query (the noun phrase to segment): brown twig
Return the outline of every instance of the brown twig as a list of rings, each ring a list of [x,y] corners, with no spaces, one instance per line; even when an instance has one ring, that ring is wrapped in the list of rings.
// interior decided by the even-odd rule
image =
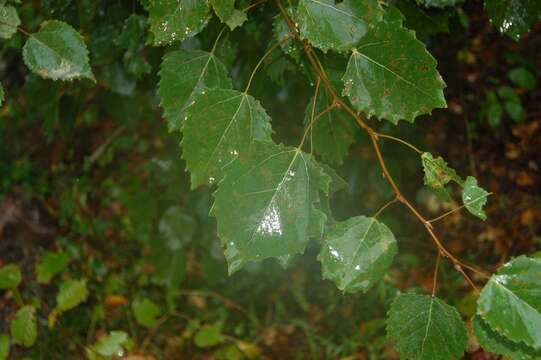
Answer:
[[[379,140],[380,134],[373,130],[363,118],[340,97],[337,93],[326,74],[324,69],[311,45],[300,38],[297,27],[284,8],[280,0],[275,0],[280,12],[285,20],[293,37],[300,42],[309,61],[313,69],[321,80],[325,88],[338,108],[342,109],[351,115],[360,127],[365,130],[370,137],[376,156],[382,170],[383,174],[392,188],[396,196],[396,200],[400,202],[408,208],[423,225],[442,255],[450,260],[453,264],[455,269],[463,275],[468,282],[475,290],[476,287],[464,271],[463,267],[476,273],[485,274],[473,266],[464,263],[447,250],[434,232],[432,226],[416,209],[404,196],[389,171],[380,150]]]

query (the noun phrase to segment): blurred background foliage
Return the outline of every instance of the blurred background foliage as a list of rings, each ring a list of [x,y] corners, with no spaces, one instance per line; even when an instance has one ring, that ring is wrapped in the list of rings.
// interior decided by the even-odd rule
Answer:
[[[15,263],[21,268],[22,280],[17,293],[0,290],[0,334],[10,332],[19,297],[36,306],[37,340],[29,347],[11,346],[9,358],[18,359],[105,359],[121,356],[134,359],[387,359],[398,358],[385,338],[384,316],[396,292],[406,288],[430,289],[436,249],[408,213],[396,205],[380,215],[397,236],[400,252],[391,271],[374,290],[364,295],[343,295],[329,282],[321,279],[315,243],[286,270],[272,261],[253,263],[229,278],[214,219],[209,217],[212,188],[192,190],[179,153],[180,133],[168,133],[156,93],[159,66],[165,49],[147,45],[147,13],[138,1],[43,0],[21,2],[17,6],[23,29],[34,32],[44,20],[54,18],[68,22],[85,37],[97,81],[52,82],[33,75],[24,67],[20,52],[26,36],[21,32],[1,43],[0,78],[7,96],[0,110],[0,266]],[[541,65],[541,29],[538,25],[518,43],[503,36],[491,27],[478,1],[467,1],[463,6],[444,10],[420,10],[409,0],[395,0],[410,25],[428,45],[448,86],[446,94],[450,108],[417,120],[415,125],[375,123],[383,132],[398,135],[435,154],[442,155],[459,173],[475,175],[493,195],[485,224],[458,211],[438,223],[440,233],[451,251],[491,271],[513,255],[538,251],[541,245],[541,171],[541,90],[539,80]],[[260,100],[272,118],[276,138],[293,145],[302,136],[304,111],[313,92],[305,71],[298,72],[289,58],[277,51],[257,74],[250,93]],[[331,204],[339,220],[355,214],[372,214],[393,196],[376,163],[366,136],[355,129],[356,142],[339,172],[349,183]],[[234,87],[242,88],[258,60],[273,41],[272,24],[276,9],[263,1],[249,12],[247,24],[221,38],[216,53],[231,70]],[[392,143],[383,143],[391,173],[424,212],[435,217],[459,204],[441,203],[423,188],[419,158]],[[439,294],[468,318],[474,313],[476,296],[447,262],[441,265]],[[210,49],[222,26],[215,17],[206,29],[197,36],[169,48]],[[74,307],[59,308],[58,292],[68,288],[76,299]],[[491,359],[472,342],[467,357],[474,359]],[[250,6],[250,1],[239,1],[239,8]]]

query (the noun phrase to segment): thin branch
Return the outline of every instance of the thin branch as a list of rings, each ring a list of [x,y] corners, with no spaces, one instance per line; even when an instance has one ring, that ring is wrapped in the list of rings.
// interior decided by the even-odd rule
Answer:
[[[122,134],[126,129],[126,127],[122,126],[120,126],[91,154],[89,158],[89,163],[92,164],[96,162],[99,157],[100,157],[116,138]]]
[[[438,273],[439,266],[441,255],[441,254],[442,253],[438,252],[436,261],[435,266],[433,278],[432,295],[433,296],[435,296],[436,291],[437,287]]]
[[[253,79],[256,73],[259,68],[263,63],[268,56],[278,47],[286,41],[290,39],[290,38],[289,34],[282,39],[276,43],[266,51],[259,61],[256,65],[249,79],[248,83],[244,92],[246,94],[248,91],[251,85]]]
[[[249,5],[243,9],[242,8],[242,12],[246,12],[260,5],[261,4],[265,3],[268,0],[259,0],[255,2],[254,3]]]
[[[468,205],[483,198],[483,197],[479,197],[458,207],[448,211],[441,215],[437,217],[427,221],[428,223],[432,223],[442,219],[446,217],[451,214],[461,210],[462,209],[467,205]],[[494,193],[490,192],[485,197],[487,197],[493,194]]]
[[[373,217],[376,218],[388,207],[397,202],[398,202],[398,198],[396,197],[389,201],[378,210]]]
[[[380,133],[376,133],[377,137],[389,139],[407,146],[419,154],[423,154],[423,152],[412,144],[404,140],[390,135]]]
[[[320,78],[326,89],[333,99],[337,107],[342,109],[349,113],[355,120],[359,126],[367,132],[370,137],[378,161],[385,177],[395,193],[397,200],[406,206],[424,226],[437,247],[440,253],[452,262],[456,270],[460,272],[471,285],[473,284],[467,275],[463,271],[463,267],[477,273],[484,274],[483,272],[472,266],[464,263],[448,251],[433,231],[432,226],[415,208],[403,195],[390,173],[381,152],[379,142],[378,133],[372,129],[364,119],[339,96],[327,76],[324,69],[311,45],[300,38],[297,27],[284,8],[280,0],[275,0],[278,7],[289,28],[291,33],[302,45],[305,53],[313,69]]]

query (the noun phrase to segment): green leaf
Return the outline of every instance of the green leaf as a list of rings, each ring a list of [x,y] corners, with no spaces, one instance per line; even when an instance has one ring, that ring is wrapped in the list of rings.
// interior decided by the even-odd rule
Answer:
[[[348,292],[366,291],[380,281],[390,266],[398,250],[394,236],[388,227],[374,218],[359,216],[337,223],[326,235],[318,259],[322,263],[323,277],[333,281],[340,290]]]
[[[475,316],[472,321],[473,327],[473,332],[481,347],[486,351],[502,355],[515,360],[526,360],[541,359],[541,351],[537,351],[521,343],[514,343],[497,332],[492,330],[479,316]]]
[[[468,340],[466,330],[462,320],[457,310],[436,297],[409,293],[399,295],[391,305],[388,315],[387,324],[387,331],[401,357],[405,359],[426,360],[445,360],[460,359],[465,350]]]
[[[210,325],[205,325],[200,328],[197,332],[194,337],[194,341],[196,345],[202,348],[211,347],[219,344],[222,340],[221,332],[222,328],[222,324],[218,322]]]
[[[501,122],[501,120],[503,113],[503,109],[501,104],[495,93],[493,91],[489,91],[486,95],[486,98],[484,102],[482,107],[482,111],[485,115],[488,121],[489,125],[495,128],[499,126]]]
[[[158,318],[162,312],[160,308],[156,304],[150,300],[145,298],[146,299],[136,299],[132,304],[132,310],[134,314],[136,321],[141,325],[150,328],[155,326],[158,322]]]
[[[79,78],[86,78],[95,81],[92,71],[89,64],[88,50],[80,34],[69,25],[60,21],[52,20],[43,23],[39,32],[31,35],[27,41],[23,48],[23,58],[25,63],[33,72],[38,74],[42,77],[54,80],[71,80]]]
[[[521,38],[521,36],[529,30],[531,26],[537,19],[541,18],[541,2],[537,0],[484,0],[484,6],[492,24],[499,29],[500,32],[505,34],[517,41]]]
[[[11,327],[11,336],[14,342],[19,345],[26,347],[31,347],[35,342],[37,338],[37,334],[36,311],[35,307],[27,305],[17,311],[15,318],[11,322],[10,329]]]
[[[531,72],[524,68],[520,67],[512,70],[508,73],[508,77],[513,83],[522,88],[529,90],[534,90],[537,86],[537,80],[535,76]]]
[[[211,3],[215,12],[222,22],[227,24],[230,28],[232,30],[241,25],[247,20],[246,13],[242,11],[235,9],[235,0],[210,0]]]
[[[447,106],[443,93],[445,84],[436,69],[437,62],[426,49],[424,45],[415,38],[415,33],[402,27],[402,16],[395,8],[389,8],[384,20],[380,22],[361,40],[349,59],[346,71],[343,77],[344,85],[343,95],[347,96],[356,109],[365,113],[369,116],[375,116],[380,119],[385,119],[395,124],[402,119],[412,123],[417,115],[430,113],[435,108],[443,108]]]
[[[0,106],[2,105],[5,99],[5,94],[4,89],[2,84],[0,82]]]
[[[215,200],[211,213],[216,217],[218,224],[218,233],[226,249],[226,256],[228,260],[230,273],[239,268],[244,262],[261,260],[271,257],[278,258],[287,255],[292,255],[303,252],[314,229],[322,229],[325,219],[324,214],[313,206],[319,202],[319,192],[328,193],[330,179],[319,165],[308,155],[297,149],[271,143],[256,141],[249,151],[240,154],[238,159],[225,168],[225,177],[214,194]]]
[[[431,7],[442,8],[447,7],[454,6],[463,1],[464,0],[416,0],[418,4],[423,5],[427,7]]]
[[[462,186],[464,182],[457,174],[455,170],[447,166],[447,164],[444,159],[440,157],[434,158],[432,154],[424,152],[421,157],[424,173],[424,184],[432,189],[445,200],[450,200],[451,198],[444,186],[451,181],[453,181]]]
[[[312,110],[314,110],[314,122],[310,136],[311,145],[315,151],[324,161],[340,165],[348,153],[350,146],[354,143],[357,130],[357,126],[353,120],[343,111],[336,109],[330,111],[319,117],[316,117],[329,107],[332,103],[327,94],[323,92],[318,95],[318,98],[314,109],[313,98],[308,105],[306,110],[305,123],[308,127],[312,118]]]
[[[22,280],[21,272],[19,266],[15,264],[9,264],[0,268],[0,289],[11,289],[15,288],[19,285]]]
[[[525,112],[520,98],[515,91],[511,88],[507,86],[503,86],[498,89],[498,94],[504,103],[504,107],[506,111],[514,121],[519,122],[523,122],[525,119]]]
[[[339,51],[347,51],[354,47],[359,41],[368,32],[369,28],[378,22],[382,19],[383,11],[377,0],[366,0],[362,1],[352,0],[347,0],[337,3],[333,0],[300,0],[298,7],[298,18],[300,25],[300,33],[302,38],[307,40],[315,46],[321,49],[325,52],[329,49]]]
[[[405,17],[404,26],[409,29],[414,30],[418,39],[423,39],[435,34],[442,33],[449,33],[449,21],[450,15],[447,11],[431,10],[417,6],[414,1],[408,0],[394,0],[390,3],[397,7]]]
[[[65,253],[61,252],[57,253],[51,252],[46,252],[44,256],[39,263],[36,264],[36,269],[37,279],[38,283],[48,284],[55,275],[60,273],[65,270],[70,261],[70,257]]]
[[[541,259],[531,258],[520,256],[502,266],[497,273],[492,276],[483,289],[479,298],[477,312],[490,328],[511,341],[522,343],[537,350],[541,350]]]
[[[158,91],[168,124],[170,130],[175,130],[180,129],[188,107],[194,101],[194,96],[208,88],[216,87],[221,88],[232,88],[231,81],[228,76],[228,70],[220,60],[215,56],[213,51],[210,53],[198,50],[179,50],[166,53],[160,68],[160,79],[158,87]]]
[[[151,0],[147,9],[150,16],[150,30],[154,36],[154,45],[160,45],[169,44],[175,41],[182,41],[197,34],[205,28],[210,17],[209,14],[210,9],[208,1],[194,0]]]
[[[10,39],[17,31],[17,29],[21,22],[18,15],[17,11],[14,6],[2,4],[0,7],[0,38],[5,39]]]
[[[0,334],[0,360],[7,360],[9,355],[10,347],[10,340],[8,335],[6,334]]]
[[[246,93],[242,93],[235,90],[217,89],[210,89],[195,96],[193,105],[188,109],[188,115],[183,125],[183,138],[182,143],[183,157],[186,161],[186,165],[191,174],[192,189],[204,184],[210,185],[222,179],[223,168],[247,150],[253,140],[265,140],[270,139],[271,130],[270,119],[259,102]]]
[[[64,312],[73,308],[85,301],[88,295],[88,292],[86,284],[86,279],[76,280],[70,280],[65,281],[60,284],[59,291],[56,298],[57,304],[55,309],[59,312]]]
[[[464,184],[463,195],[463,203],[468,211],[472,214],[483,220],[486,220],[486,215],[483,209],[484,206],[487,202],[487,198],[490,194],[482,188],[477,185],[477,179],[471,176],[468,176]]]
[[[129,341],[129,337],[125,332],[121,331],[111,331],[108,335],[100,337],[98,341],[93,345],[91,349],[87,350],[87,354],[91,354],[94,352],[102,356],[108,357],[112,357],[124,352],[123,345]],[[96,358],[91,356],[88,357]]]

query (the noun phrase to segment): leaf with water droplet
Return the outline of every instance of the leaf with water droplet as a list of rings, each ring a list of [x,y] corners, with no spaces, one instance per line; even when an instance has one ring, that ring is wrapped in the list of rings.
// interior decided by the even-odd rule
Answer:
[[[359,216],[338,223],[329,230],[325,236],[318,259],[322,263],[323,277],[334,282],[339,289],[346,292],[355,292],[360,291],[365,292],[382,279],[392,262],[397,252],[396,240],[388,227],[374,218]]]
[[[353,0],[347,0],[337,3],[333,0],[300,0],[297,13],[300,26],[300,33],[302,38],[307,40],[315,46],[321,49],[325,52],[330,49],[337,51],[347,51],[354,47],[367,32],[370,26],[372,26],[382,19],[383,11],[378,0],[365,0],[361,1]]]
[[[505,264],[492,276],[483,289],[478,300],[477,313],[492,330],[512,341],[522,343],[536,350],[541,350],[541,259],[520,256]]]
[[[210,9],[208,1],[194,0],[154,0],[149,2],[147,8],[150,18],[150,30],[154,37],[154,44],[157,45],[169,44],[175,41],[182,41],[197,34],[204,29],[207,24],[210,17]]]
[[[221,180],[224,167],[248,149],[252,140],[269,140],[271,132],[270,118],[258,101],[246,93],[242,93],[235,90],[219,89],[210,89],[204,93],[198,94],[194,99],[194,103],[188,110],[187,118],[184,122],[182,131],[183,135],[182,145],[183,151],[183,157],[186,161],[186,165],[191,174],[192,189],[202,185],[211,185]]]
[[[14,6],[3,4],[0,7],[0,38],[5,39],[10,39],[17,31],[17,29],[21,22],[20,21],[17,11]]]
[[[480,316],[476,315],[472,320],[473,333],[484,351],[506,356],[508,358],[516,360],[528,360],[541,359],[541,351],[536,350],[521,343],[516,343],[506,338],[497,332],[491,329],[490,327]]]
[[[219,236],[226,249],[230,266],[230,272],[237,270],[248,261],[257,261],[271,257],[278,258],[303,252],[315,227],[322,228],[326,216],[314,207],[320,200],[320,192],[328,194],[330,179],[312,157],[297,149],[269,142],[255,141],[249,150],[240,154],[238,158],[225,168],[225,176],[214,195],[215,201],[210,213],[217,218]]]
[[[227,68],[214,54],[199,50],[179,50],[166,53],[160,68],[160,79],[158,87],[158,93],[161,99],[161,105],[164,109],[166,118],[168,122],[168,126],[171,131],[180,129],[183,121],[186,115],[186,110],[193,101],[195,95],[209,88],[218,87],[218,88],[229,89],[232,87]]]
[[[482,188],[478,186],[476,178],[471,176],[468,176],[464,184],[463,195],[463,201],[464,205],[469,212],[474,215],[483,220],[486,220],[486,215],[483,208],[487,202],[487,198],[490,194]]]
[[[305,126],[309,126],[312,119],[312,110],[314,113],[314,121],[309,139],[315,151],[324,161],[340,165],[348,154],[350,146],[354,143],[358,128],[353,119],[340,109],[334,109],[323,114],[321,114],[333,104],[327,93],[322,91],[318,94],[318,98],[314,108],[313,98],[309,103],[305,112]],[[323,115],[318,117],[318,113]]]
[[[442,198],[447,201],[451,200],[451,198],[445,187],[451,180],[462,186],[464,182],[457,174],[455,170],[449,167],[443,158],[441,157],[434,158],[432,154],[424,152],[421,157],[424,173],[424,184],[433,190]]]
[[[434,296],[406,293],[398,296],[391,305],[387,319],[387,332],[388,336],[403,359],[422,360],[452,360],[461,358],[467,346],[468,338],[464,324],[457,310],[440,299]]]
[[[95,79],[89,64],[88,50],[81,35],[68,24],[60,21],[52,20],[43,23],[39,31],[28,38],[23,48],[23,60],[30,70],[44,78],[55,80],[71,80],[79,78],[87,78],[95,82]]]
[[[343,79],[344,83],[343,95],[347,96],[356,109],[363,112],[369,116],[375,116],[380,119],[385,119],[396,125],[400,119],[412,122],[418,115],[431,113],[432,109],[446,107],[446,103],[443,93],[444,83],[436,68],[437,62],[426,49],[424,45],[416,39],[415,33],[402,26],[402,16],[396,8],[389,8],[383,21],[380,22],[363,37],[350,57]]]
[[[541,1],[537,0],[485,0],[484,4],[486,12],[492,24],[499,29],[499,31],[518,41],[524,33],[528,32],[533,23],[541,18]]]
[[[124,348],[130,340],[127,334],[123,331],[111,331],[110,333],[99,338],[97,342],[90,348],[87,349],[87,354],[90,360],[97,360],[101,359],[101,356],[108,358],[120,356],[124,353]],[[96,357],[96,354],[101,355]]]

